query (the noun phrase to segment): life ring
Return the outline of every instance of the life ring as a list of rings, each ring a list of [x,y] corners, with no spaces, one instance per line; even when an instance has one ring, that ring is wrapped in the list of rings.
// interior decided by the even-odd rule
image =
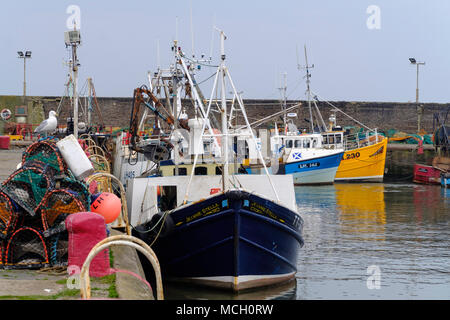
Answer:
[[[11,110],[10,110],[6,108],[4,108],[3,110],[2,108],[1,114],[1,118],[4,120],[8,120],[10,119],[12,114]]]

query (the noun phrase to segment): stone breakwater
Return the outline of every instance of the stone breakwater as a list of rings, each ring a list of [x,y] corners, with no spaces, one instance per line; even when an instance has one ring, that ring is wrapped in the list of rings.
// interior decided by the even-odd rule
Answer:
[[[388,102],[363,102],[331,101],[331,103],[346,113],[369,127],[384,130],[394,129],[410,133],[417,133],[418,112],[421,112],[421,126],[426,132],[431,133],[433,129],[433,118],[435,113],[446,111],[450,104],[428,103],[420,104],[421,108],[418,109],[415,103]],[[28,122],[37,124],[48,115],[49,110],[56,110],[61,101],[61,97],[43,96],[28,97],[24,104],[21,96],[0,96],[0,109],[9,108],[13,113],[13,119],[16,106],[27,105]],[[132,97],[98,97],[97,100],[106,126],[128,127],[129,125],[132,102]],[[244,103],[250,122],[269,116],[281,110],[280,102],[276,100],[246,99]],[[295,110],[297,117],[292,119],[299,128],[308,128],[310,124],[304,119],[309,119],[309,111],[306,101],[300,101],[303,105]],[[71,112],[70,99],[66,97],[62,101],[59,117],[61,124],[65,123]],[[318,105],[326,124],[331,113],[332,107],[326,103],[319,101]],[[343,126],[359,125],[340,113],[337,113],[338,124]],[[192,116],[190,100],[184,100],[182,105],[185,105],[189,115]],[[93,116],[93,121],[98,123],[99,119],[94,107]],[[289,107],[299,102],[297,101],[287,101]],[[237,122],[244,125],[243,117],[239,116]],[[84,97],[80,104],[86,104]],[[265,125],[273,125],[273,120]],[[281,123],[281,116],[277,121]]]

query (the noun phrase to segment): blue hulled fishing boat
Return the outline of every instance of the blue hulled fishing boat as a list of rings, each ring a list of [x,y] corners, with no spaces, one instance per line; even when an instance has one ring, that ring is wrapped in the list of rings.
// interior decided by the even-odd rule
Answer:
[[[231,190],[224,193],[216,194],[201,201],[179,207],[166,216],[157,216],[158,220],[165,219],[165,234],[159,237],[153,247],[159,259],[163,273],[167,279],[189,282],[222,288],[231,289],[235,291],[282,282],[293,278],[297,270],[296,265],[299,251],[303,244],[302,231],[303,221],[297,213],[264,197],[241,190]],[[137,227],[136,235],[151,243],[154,234],[145,232],[153,227],[154,218],[151,222]]]
[[[235,97],[239,96],[224,63],[225,57],[223,50],[225,35],[220,31],[222,48],[220,65],[217,70],[212,93],[220,77],[222,85],[221,92],[222,132],[217,130],[212,135],[208,119],[213,99],[211,98],[203,117],[189,120],[189,156],[180,163],[174,155],[174,168],[162,165],[156,175],[127,180],[127,198],[131,225],[135,226],[133,234],[151,245],[159,260],[164,279],[181,281],[228,289],[235,291],[269,285],[294,279],[299,251],[303,244],[302,231],[303,221],[297,211],[293,180],[291,175],[269,175],[266,166],[264,175],[237,174],[233,152],[229,145],[230,140],[238,134],[228,134],[227,110],[225,80],[231,83]],[[189,82],[195,97],[199,97],[190,69],[186,66],[182,51],[174,45],[176,57],[183,69],[185,78]],[[214,139],[214,146],[218,145],[219,136],[220,148],[213,149],[221,154],[212,162],[205,162],[205,145]],[[253,142],[255,140],[242,101],[237,99]],[[198,106],[203,110],[202,99],[197,99]],[[209,173],[213,167],[214,174]],[[261,151],[258,156],[262,159]]]

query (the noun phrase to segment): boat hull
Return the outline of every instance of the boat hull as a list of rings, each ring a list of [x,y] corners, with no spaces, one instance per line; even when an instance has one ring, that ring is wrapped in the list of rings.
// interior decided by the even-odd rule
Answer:
[[[431,166],[419,164],[415,164],[414,167],[414,171],[413,182],[421,184],[441,184],[441,171]]]
[[[339,166],[344,152],[338,152],[334,154],[322,157],[288,163],[281,167],[278,174],[293,174],[294,185],[333,184]]]
[[[375,144],[346,151],[338,168],[336,174],[335,181],[348,181],[371,182],[382,182],[384,177],[386,155],[388,138],[383,138],[383,140]]]
[[[164,278],[170,280],[186,282],[236,291],[275,284],[293,279],[297,270],[296,265],[299,251],[303,243],[301,232],[303,221],[297,213],[260,196],[239,190],[234,190],[212,196],[204,200],[181,207],[170,214],[172,229],[168,234],[159,237],[152,247],[158,257]],[[147,237],[148,233],[140,232],[135,235],[147,242],[154,241]],[[137,230],[144,230],[151,226],[140,226]]]

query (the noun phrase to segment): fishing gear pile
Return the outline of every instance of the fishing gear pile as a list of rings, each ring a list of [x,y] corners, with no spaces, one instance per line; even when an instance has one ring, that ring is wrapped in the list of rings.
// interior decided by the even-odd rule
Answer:
[[[5,180],[0,187],[0,268],[10,268],[39,269],[45,267],[66,266],[68,259],[68,233],[65,227],[65,219],[72,213],[89,211],[90,205],[90,194],[87,185],[82,181],[76,179],[66,164],[56,144],[59,139],[53,138],[35,142],[24,151],[20,167]]]

